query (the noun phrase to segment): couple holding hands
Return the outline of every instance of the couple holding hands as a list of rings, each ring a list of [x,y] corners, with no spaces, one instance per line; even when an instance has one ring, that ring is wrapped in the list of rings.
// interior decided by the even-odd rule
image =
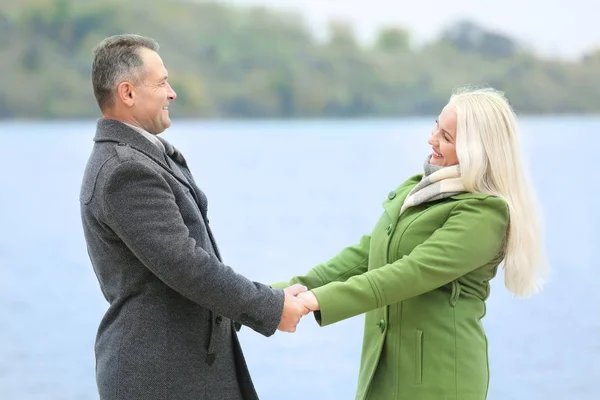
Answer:
[[[287,281],[267,285],[251,281],[223,262],[207,216],[207,199],[193,177],[182,154],[159,135],[170,126],[169,105],[176,97],[154,40],[133,34],[108,37],[93,50],[92,85],[102,116],[98,121],[93,147],[83,177],[80,196],[81,218],[89,255],[103,294],[109,305],[99,327],[95,345],[97,386],[102,400],[177,400],[258,399],[236,333],[244,325],[267,337],[279,329],[293,333],[301,317],[312,311],[318,324],[324,326],[365,313],[364,335],[356,399],[388,400],[485,400],[489,381],[487,341],[482,324],[490,284],[501,264],[506,287],[517,296],[527,296],[539,290],[546,268],[535,201],[522,159],[515,114],[503,94],[491,88],[455,90],[435,121],[430,134],[423,137],[432,146],[421,171],[408,178],[383,198],[383,212],[371,231],[327,261]]]

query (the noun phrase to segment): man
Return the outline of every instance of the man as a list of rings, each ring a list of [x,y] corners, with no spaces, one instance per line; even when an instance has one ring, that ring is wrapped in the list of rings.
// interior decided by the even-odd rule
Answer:
[[[195,183],[184,158],[171,144],[157,136],[170,126],[169,103],[177,98],[168,81],[168,74],[158,53],[158,44],[152,39],[134,35],[121,35],[106,38],[95,48],[92,72],[94,94],[104,117],[98,120],[94,146],[84,174],[80,197],[82,222],[89,255],[104,295],[110,305],[99,327],[95,344],[97,381],[101,400],[257,399],[236,333],[242,323],[267,337],[278,329],[293,332],[300,319],[308,311],[294,295],[307,289],[298,285],[281,291],[249,280],[223,264],[207,218],[207,198]]]

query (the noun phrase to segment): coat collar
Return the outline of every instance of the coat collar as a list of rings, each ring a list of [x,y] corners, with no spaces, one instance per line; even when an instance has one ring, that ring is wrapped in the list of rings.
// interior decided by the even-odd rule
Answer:
[[[411,177],[394,191],[389,194],[387,199],[382,204],[386,212],[391,220],[395,221],[399,215],[401,207],[410,191],[422,178],[422,173]],[[448,198],[456,200],[473,199],[484,199],[491,196],[490,194],[476,193],[460,193]]]
[[[483,193],[472,193],[468,192],[466,193],[462,193],[449,197],[452,199],[458,200],[469,199],[479,199],[481,200],[489,197],[493,197],[492,195]]]
[[[159,138],[165,147],[166,153],[145,137],[143,135],[122,122],[112,119],[102,118],[98,120],[96,133],[94,139],[95,142],[106,142],[123,143],[144,154],[173,175],[192,192],[198,203],[195,190],[190,181],[177,166],[174,166],[172,160],[167,160],[169,156],[173,156],[174,148],[169,142]]]
[[[163,151],[141,134],[122,122],[112,119],[102,118],[98,120],[96,132],[94,139],[95,142],[107,142],[124,143],[149,156],[163,166],[165,162]]]

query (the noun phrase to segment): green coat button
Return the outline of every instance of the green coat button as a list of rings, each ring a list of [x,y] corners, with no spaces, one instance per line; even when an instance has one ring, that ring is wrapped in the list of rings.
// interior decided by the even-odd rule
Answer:
[[[393,191],[388,194],[388,198],[389,200],[393,200],[396,196],[396,192]]]
[[[384,319],[381,319],[378,325],[382,333],[383,331],[384,333],[385,327],[386,324]]]
[[[393,226],[391,223],[386,229],[387,234],[390,235],[392,231]]]

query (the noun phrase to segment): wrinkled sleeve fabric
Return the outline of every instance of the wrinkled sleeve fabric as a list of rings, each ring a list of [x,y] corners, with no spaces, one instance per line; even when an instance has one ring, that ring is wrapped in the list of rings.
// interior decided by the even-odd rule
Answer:
[[[387,305],[396,303],[438,288],[495,259],[502,250],[509,220],[508,206],[504,200],[493,197],[482,199],[470,199],[457,202],[444,225],[433,233],[430,238],[418,246],[409,254],[394,262],[352,277],[343,282],[332,282],[312,290],[319,302],[321,311],[317,320],[322,327]]]
[[[251,281],[220,262],[216,256],[205,251],[190,236],[171,189],[162,176],[143,163],[132,159],[117,165],[108,178],[104,193],[104,219],[125,245],[154,274],[167,285],[182,295],[204,307],[245,325],[266,336],[273,335],[281,319],[284,300],[283,292],[263,284]]]

